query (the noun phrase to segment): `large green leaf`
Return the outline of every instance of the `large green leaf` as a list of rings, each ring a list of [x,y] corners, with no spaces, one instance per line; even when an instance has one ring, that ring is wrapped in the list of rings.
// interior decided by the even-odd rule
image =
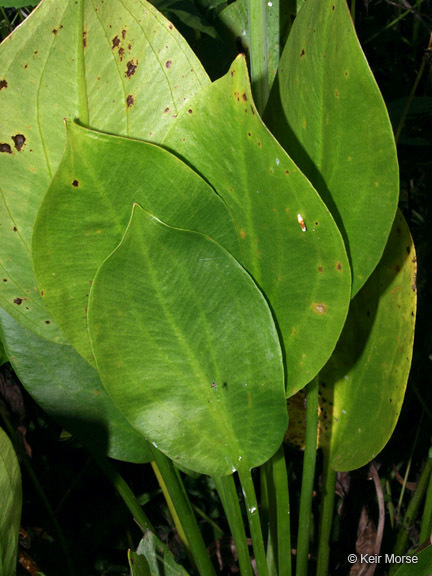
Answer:
[[[18,540],[20,525],[22,500],[20,467],[13,447],[6,433],[0,427],[0,542],[0,574],[7,576],[12,576],[16,573]]]
[[[307,0],[295,21],[281,59],[278,76],[278,91],[267,109],[269,125],[294,160],[311,181],[331,211],[344,237],[352,268],[353,278],[353,296],[361,288],[380,260],[394,219],[398,198],[398,164],[391,126],[382,98],[359,44],[345,0]],[[276,98],[280,98],[282,106],[277,105]]]
[[[406,559],[402,562],[399,556],[396,562],[393,557],[394,565],[401,564],[394,573],[393,571],[393,576],[431,576],[432,558],[432,546],[430,545],[419,552],[412,555],[411,559],[417,558],[416,562],[407,562]],[[387,555],[391,557],[391,554]]]
[[[62,118],[80,118],[81,122],[103,131],[149,140],[159,140],[190,97],[209,81],[197,58],[173,26],[145,0],[129,0],[125,2],[105,2],[101,0],[44,0],[29,17],[0,47],[0,186],[2,197],[0,208],[0,264],[2,268],[1,305],[28,329],[51,340],[64,341],[62,334],[48,315],[41,299],[33,276],[30,255],[33,222],[43,196],[49,185],[59,163],[64,149],[65,135]]]
[[[320,375],[321,381],[322,405],[321,424],[322,430],[321,443],[330,447],[332,467],[337,470],[351,470],[362,466],[373,459],[387,443],[397,422],[402,405],[411,363],[416,305],[416,260],[414,248],[406,222],[399,211],[397,216],[382,260],[369,280],[352,302],[346,325],[333,356]]]
[[[287,422],[284,392],[282,356],[276,330],[266,301],[250,277],[232,256],[212,239],[199,233],[171,228],[135,205],[130,224],[120,245],[98,270],[91,291],[89,305],[89,333],[101,379],[115,403],[131,424],[171,458],[191,470],[212,475],[226,475],[237,469],[245,469],[262,464],[273,454],[281,443]]]
[[[179,116],[163,143],[193,165],[212,185],[228,206],[240,231],[240,238],[243,255],[242,262],[265,294],[275,315],[285,348],[288,377],[288,395],[292,394],[312,379],[332,353],[345,321],[350,295],[350,270],[342,238],[330,214],[316,192],[262,123],[253,104],[244,57],[240,56],[234,63],[228,74],[197,95]]]
[[[240,253],[239,240],[231,217],[223,202],[206,182],[180,160],[165,150],[149,143],[111,136],[88,130],[69,122],[66,151],[58,172],[44,199],[35,224],[33,239],[33,256],[36,278],[48,308],[70,342],[88,362],[94,363],[87,333],[87,310],[89,290],[98,267],[119,243],[129,220],[132,206],[135,201],[171,225],[207,233],[237,257]]]
[[[79,439],[112,457],[121,460],[136,462],[150,461],[151,457],[144,438],[134,430],[119,412],[103,387],[96,371],[87,364],[75,351],[71,346],[49,342],[26,329],[3,310],[0,310],[0,334],[14,369],[26,389],[42,408],[62,426]]]

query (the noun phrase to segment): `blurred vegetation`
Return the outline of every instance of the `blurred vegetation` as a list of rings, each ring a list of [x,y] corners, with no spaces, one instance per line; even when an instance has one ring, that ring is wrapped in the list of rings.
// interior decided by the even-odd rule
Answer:
[[[376,460],[387,509],[383,547],[390,549],[431,447],[432,425],[431,379],[432,347],[432,156],[432,0],[350,0],[359,38],[387,105],[398,141],[401,192],[400,205],[408,221],[416,245],[418,261],[418,315],[413,364],[405,402],[399,422],[390,442]],[[141,533],[121,500],[86,449],[49,419],[22,388],[5,364],[0,379],[20,397],[19,406],[3,395],[6,385],[0,386],[2,411],[14,430],[13,439],[23,465],[23,505],[20,574],[36,574],[36,565],[48,576],[68,573],[68,560],[60,544],[59,529],[63,534],[71,561],[79,575],[129,575],[126,550],[138,544]],[[242,38],[230,37],[216,19],[228,2],[220,0],[154,0],[155,6],[174,22],[196,52],[213,80],[225,73],[237,52],[242,50]],[[339,475],[338,498],[333,535],[334,547],[332,575],[347,574],[346,555],[355,550],[360,516],[364,508],[370,526],[377,522],[376,493],[367,468],[345,475]],[[223,574],[235,573],[235,563],[228,529],[212,483],[205,477],[185,477],[192,502],[200,511],[202,527],[215,563]],[[180,563],[187,560],[150,466],[138,466],[116,462],[116,467],[126,478],[163,540],[167,541]],[[4,38],[29,15],[33,6],[6,7],[4,2],[0,9],[0,38]],[[296,501],[300,488],[301,453],[291,451],[290,482],[293,521],[297,516]],[[418,544],[420,517],[410,533],[409,545]],[[283,24],[285,35],[290,23],[286,20]],[[366,544],[369,534],[365,531],[362,536]],[[50,506],[41,497],[42,489]]]

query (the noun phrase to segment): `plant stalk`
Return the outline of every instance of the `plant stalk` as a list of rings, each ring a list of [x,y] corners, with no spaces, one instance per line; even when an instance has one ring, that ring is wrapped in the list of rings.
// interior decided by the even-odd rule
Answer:
[[[181,526],[182,528],[178,535],[183,539],[184,537],[186,549],[201,576],[215,576],[215,570],[207,552],[205,544],[197,523],[193,510],[180,477],[172,462],[163,454],[158,450],[150,445],[154,461],[152,465],[163,492],[168,497],[167,502],[171,510],[175,511],[174,519],[177,517],[179,524],[175,521],[177,527]]]
[[[250,471],[239,471],[239,477],[245,499],[245,503],[246,507],[249,525],[258,576],[269,576],[266,558],[262,530],[258,510],[258,504],[252,478]]]
[[[306,386],[306,428],[305,447],[300,502],[299,520],[297,544],[296,565],[296,576],[307,576],[308,568],[308,558],[310,535],[310,528],[313,491],[315,472],[317,445],[318,409],[318,390],[319,380],[318,376]]]
[[[330,449],[323,450],[324,457],[323,464],[323,494],[321,506],[319,534],[318,557],[316,576],[328,576],[329,559],[330,549],[329,545],[331,533],[334,508],[335,493],[337,474],[331,467],[330,460]]]
[[[248,9],[250,52],[251,83],[255,104],[261,116],[266,105],[269,95],[268,64],[266,34],[266,9],[264,0],[248,0]]]
[[[239,501],[233,475],[221,477],[213,477],[214,482],[225,512],[228,522],[235,543],[240,569],[241,576],[253,576],[252,566],[250,560],[249,549]]]

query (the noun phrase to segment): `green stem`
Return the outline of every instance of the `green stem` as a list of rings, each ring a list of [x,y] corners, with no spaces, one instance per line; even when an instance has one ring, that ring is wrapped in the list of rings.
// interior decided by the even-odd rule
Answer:
[[[15,448],[19,452],[20,460],[24,465],[28,475],[35,488],[36,491],[47,513],[49,522],[51,522],[64,557],[66,566],[67,573],[71,576],[75,576],[75,572],[71,556],[62,530],[55,515],[54,511],[47,497],[43,488],[38,479],[37,475],[34,471],[29,458],[23,448],[17,437],[15,430],[9,421],[2,407],[0,405],[0,414],[7,429],[10,436],[13,440]]]
[[[99,467],[114,487],[124,502],[143,532],[148,529],[154,532],[154,530],[151,524],[134,494],[127,483],[114,466],[107,458],[96,450],[90,447],[87,447],[93,458]]]
[[[291,576],[292,572],[291,557],[291,541],[290,518],[290,510],[287,469],[286,465],[283,444],[271,459],[273,483],[276,497],[277,531],[277,552],[278,576]]]
[[[171,461],[157,449],[151,447],[152,454],[154,459],[153,469],[154,469],[163,492],[168,496],[167,502],[171,510],[174,510],[182,530],[185,540],[186,550],[190,553],[199,573],[203,576],[215,576],[215,571],[210,559],[189,500],[178,472]]]
[[[269,574],[266,559],[265,550],[262,532],[258,510],[258,505],[252,478],[250,470],[238,470],[240,481],[243,491],[252,541],[256,566],[258,576],[269,576]]]
[[[419,540],[420,544],[426,541],[431,536],[432,528],[432,473],[429,479],[429,484],[427,489],[426,498],[421,525]],[[430,449],[429,462],[432,456],[432,449]]]
[[[246,534],[237,492],[233,475],[221,477],[213,477],[214,482],[225,512],[231,532],[235,542],[240,569],[242,576],[253,576],[252,566],[250,560],[249,549],[246,538]]]
[[[317,445],[318,409],[318,387],[319,381],[318,376],[306,386],[306,430],[304,458],[300,502],[296,563],[296,576],[307,576],[308,568],[308,559],[313,490],[315,473]]]
[[[413,524],[429,483],[432,470],[432,460],[428,459],[422,472],[415,492],[411,498],[397,536],[394,551],[394,555],[401,555],[406,551],[407,543],[410,531]]]
[[[330,550],[329,545],[333,519],[335,493],[337,474],[331,467],[330,462],[330,451],[326,449],[323,452],[324,457],[323,466],[323,489],[320,518],[318,554],[318,558],[316,576],[328,576],[328,571]]]
[[[252,89],[256,106],[260,115],[264,111],[269,95],[268,70],[268,64],[266,40],[266,9],[264,0],[248,0],[249,40],[250,38],[250,56],[251,78]]]

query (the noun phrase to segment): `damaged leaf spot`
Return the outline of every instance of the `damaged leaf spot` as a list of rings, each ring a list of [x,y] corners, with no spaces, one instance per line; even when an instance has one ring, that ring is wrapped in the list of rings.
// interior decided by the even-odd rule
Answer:
[[[188,113],[191,114],[193,113],[193,110],[192,109],[188,109]]]
[[[170,110],[168,106],[166,109],[165,107],[164,114],[165,114],[169,113],[169,109]]]
[[[52,31],[53,34],[56,35],[57,35],[58,31],[63,28],[63,25],[58,26],[60,27],[55,27]]]
[[[170,23],[168,26],[169,30],[173,30],[173,25]]]
[[[165,64],[165,66],[167,69],[171,68],[172,64],[172,60],[167,60]]]
[[[47,321],[46,319],[45,324],[49,324],[48,325],[51,323],[48,319]]]
[[[118,51],[119,57],[120,57],[120,61],[123,61],[124,53],[124,48],[122,47],[120,47]]]
[[[87,46],[87,32],[85,29],[83,32],[83,48],[85,49]]]
[[[248,99],[247,96],[245,92],[243,92],[242,95],[242,99],[245,103]]]
[[[122,34],[122,38],[125,39],[126,35],[126,29],[123,29],[121,33]]]
[[[7,88],[8,86],[8,84],[6,80],[5,79],[1,79],[3,80],[0,80],[0,90],[4,89],[2,88]]]
[[[313,303],[312,306],[313,311],[319,314],[325,314],[326,312],[326,308],[325,304],[321,303]]]
[[[300,54],[300,58],[301,58],[305,55],[305,51],[306,50],[302,49]]]
[[[79,187],[79,181],[75,179],[74,181],[73,179],[72,185],[75,187]]]
[[[132,95],[128,95],[126,100],[127,104],[127,107],[129,107],[133,106],[134,102],[134,96]]]
[[[342,266],[341,263],[337,262],[336,265],[336,269],[337,271],[341,271],[342,270]]]
[[[336,98],[339,98],[339,93],[337,89],[335,89],[334,93]]]
[[[7,143],[0,143],[0,153],[7,153],[11,154],[12,152],[11,146]]]
[[[13,229],[14,232],[17,232],[18,230],[16,226],[14,226]]]
[[[15,298],[13,302],[18,305],[18,306],[22,304],[23,300],[22,298]]]
[[[18,135],[12,136],[12,139],[14,142],[15,147],[18,152],[22,149],[24,145],[26,140],[25,136],[21,134],[16,134]]]
[[[119,46],[120,42],[120,40],[118,36],[117,35],[113,38],[112,43],[112,49],[114,49]]]
[[[132,60],[127,63],[127,69],[125,73],[125,76],[129,78],[133,76],[134,75],[138,65],[138,61],[136,61],[136,62]]]

